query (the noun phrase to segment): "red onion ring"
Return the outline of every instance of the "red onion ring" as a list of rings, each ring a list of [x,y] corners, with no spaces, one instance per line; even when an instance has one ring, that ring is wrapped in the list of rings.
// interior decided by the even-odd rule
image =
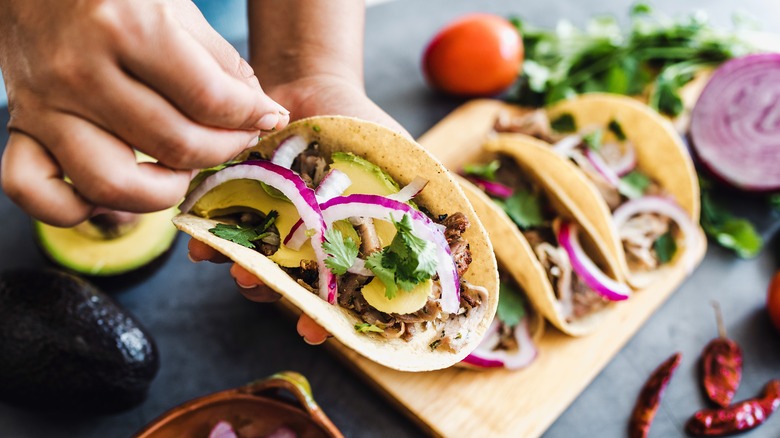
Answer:
[[[333,197],[340,196],[352,183],[351,179],[343,172],[337,169],[331,169],[323,178],[315,190],[315,194],[319,203],[325,202]]]
[[[218,422],[211,430],[207,438],[238,438],[231,424],[224,420]]]
[[[307,142],[301,135],[293,135],[281,141],[274,153],[271,162],[278,165],[286,168],[290,168],[295,158],[303,152],[305,151],[308,146]]]
[[[632,217],[640,213],[653,213],[665,216],[669,218],[676,223],[683,237],[683,242],[682,246],[686,250],[684,254],[690,254],[693,252],[687,251],[697,245],[699,235],[695,225],[686,211],[679,206],[674,200],[659,196],[645,196],[632,199],[619,206],[613,213],[613,221],[618,230]],[[691,257],[683,256],[688,268],[693,268]]]
[[[295,206],[305,227],[314,231],[312,238],[312,246],[317,258],[319,277],[319,295],[333,305],[336,301],[337,288],[335,276],[327,267],[324,262],[326,256],[322,245],[326,228],[320,207],[313,190],[308,187],[298,174],[289,169],[264,160],[252,160],[225,168],[204,179],[185,199],[180,206],[180,210],[186,213],[209,191],[225,182],[237,179],[250,179],[260,181],[282,192]]]
[[[596,170],[608,183],[614,187],[617,187],[620,183],[620,178],[615,172],[603,159],[600,154],[594,151],[589,148],[585,148],[584,154],[591,164]]]
[[[574,270],[583,280],[587,286],[607,299],[613,301],[621,301],[629,298],[631,294],[630,288],[625,284],[618,282],[604,274],[587,255],[580,245],[577,234],[577,225],[566,221],[562,221],[557,236],[562,247],[566,250]]]
[[[471,175],[467,175],[466,177],[486,193],[494,198],[506,199],[512,196],[514,192],[514,189],[500,183],[487,180],[483,178]]]
[[[701,94],[692,112],[690,132],[693,146],[700,161],[716,175],[735,187],[747,190],[768,191],[780,189],[780,103],[778,99],[780,91],[780,53],[762,53],[733,59],[723,64],[714,72]]]
[[[568,157],[569,153],[582,143],[583,139],[580,135],[570,135],[565,137],[552,145],[552,150],[562,156]]]
[[[428,183],[428,180],[419,176],[417,176],[408,184],[402,188],[399,192],[385,196],[388,198],[396,200],[402,202],[408,202],[423,190]]]
[[[384,196],[364,194],[354,194],[332,198],[320,206],[325,223],[330,226],[333,222],[351,217],[358,216],[387,220],[391,217],[399,222],[404,214],[408,214],[412,220],[413,232],[416,236],[435,243],[438,248],[436,269],[442,290],[440,302],[443,311],[447,313],[456,313],[460,306],[460,280],[446,239],[440,228],[424,214],[405,203],[390,199]],[[284,244],[293,249],[300,246],[307,238],[305,231],[299,220],[291,229],[290,233],[284,238]]]
[[[513,333],[518,345],[518,349],[513,351],[495,349],[499,339],[498,332],[500,324],[495,318],[483,340],[476,349],[463,360],[464,363],[481,368],[495,368],[502,367],[514,370],[523,368],[531,364],[538,355],[538,351],[530,335],[527,319],[524,319],[514,327]]]
[[[622,177],[626,175],[636,168],[637,162],[636,149],[630,141],[625,141],[623,144],[623,153],[617,161],[607,164],[618,177]]]

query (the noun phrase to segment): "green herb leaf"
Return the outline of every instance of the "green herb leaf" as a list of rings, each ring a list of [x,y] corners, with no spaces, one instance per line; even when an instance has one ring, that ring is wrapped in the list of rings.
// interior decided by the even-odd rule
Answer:
[[[674,256],[677,250],[677,245],[672,233],[668,231],[662,235],[654,242],[653,246],[657,257],[660,263],[663,264],[668,263]]]
[[[497,316],[501,322],[511,327],[517,326],[526,314],[525,301],[520,292],[511,285],[505,282],[501,282],[499,289],[499,300],[497,310]]]
[[[399,288],[406,291],[410,291],[417,285],[429,279],[435,274],[437,257],[436,248],[434,243],[420,238],[412,234],[412,224],[410,215],[404,215],[401,220],[397,222],[390,218],[398,231],[390,245],[379,251],[372,254],[366,259],[366,267],[372,271],[384,284],[386,289],[385,293],[388,299],[394,298]]]
[[[499,169],[500,165],[499,160],[494,160],[489,163],[483,165],[477,164],[468,164],[463,167],[464,174],[468,175],[472,175],[480,177],[490,181],[495,181],[496,176],[495,173]]]
[[[530,192],[519,190],[515,190],[512,196],[499,203],[507,214],[520,228],[525,229],[536,226],[542,225],[544,222],[541,206],[539,199]]]
[[[360,324],[355,324],[354,327],[357,332],[364,333],[373,332],[380,333],[384,332],[384,330],[373,324],[365,323],[358,323]]]
[[[628,198],[631,199],[637,198],[643,196],[651,182],[651,180],[644,174],[637,170],[634,170],[621,178],[618,187],[619,193]]]
[[[771,195],[770,195],[768,199],[769,205],[774,209],[777,211],[780,211],[780,193],[775,193]]]
[[[267,230],[273,225],[278,215],[277,210],[271,210],[266,216],[262,222],[256,226],[252,227],[243,227],[239,225],[234,225],[218,223],[215,228],[209,229],[209,232],[219,237],[252,249],[256,247],[254,243],[266,237],[270,234]]]
[[[723,207],[713,200],[708,190],[703,190],[701,195],[702,205],[701,224],[706,234],[712,237],[722,246],[733,250],[741,258],[752,258],[759,253],[763,245],[763,240],[750,222],[742,218],[736,218]]]
[[[550,122],[550,126],[554,131],[564,133],[576,132],[577,128],[576,126],[576,122],[572,114],[568,113],[564,113],[555,119]]]
[[[617,120],[613,119],[609,122],[608,127],[609,131],[620,141],[625,141],[627,137],[626,136],[624,131],[620,123]]]
[[[601,129],[597,129],[584,135],[583,136],[583,141],[587,146],[590,149],[596,152],[600,150],[602,146],[602,142],[603,132]]]
[[[325,265],[333,271],[337,275],[344,275],[347,271],[354,263],[358,255],[358,247],[355,241],[350,238],[344,238],[341,232],[332,227],[325,231],[325,242],[322,244],[327,256],[324,261]]]

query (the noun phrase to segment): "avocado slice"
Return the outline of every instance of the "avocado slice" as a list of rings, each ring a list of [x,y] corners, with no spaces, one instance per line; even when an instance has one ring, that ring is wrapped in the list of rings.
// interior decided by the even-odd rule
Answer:
[[[71,228],[61,228],[34,221],[34,230],[37,241],[44,253],[55,263],[69,270],[82,274],[93,276],[114,276],[130,272],[145,266],[165,253],[172,245],[177,235],[177,230],[170,220],[179,212],[177,208],[173,207],[159,212],[136,215],[131,219],[118,225],[97,217]]]
[[[38,408],[109,412],[128,408],[142,401],[159,368],[159,354],[153,339],[137,321],[108,296],[86,281],[73,275],[51,269],[17,269],[3,272],[0,276],[0,380],[0,398],[14,404]]]

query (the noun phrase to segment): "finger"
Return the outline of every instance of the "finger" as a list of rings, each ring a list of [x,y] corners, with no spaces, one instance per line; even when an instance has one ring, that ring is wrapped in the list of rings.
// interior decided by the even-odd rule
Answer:
[[[131,72],[160,93],[172,100],[175,105],[192,119],[206,125],[224,128],[272,130],[279,123],[280,106],[261,91],[226,73],[210,53],[183,28],[171,14],[167,7],[160,6],[159,23],[147,38],[157,51],[158,55],[150,57],[146,51],[139,50],[135,45],[129,46],[123,50],[122,61]]]
[[[66,227],[73,226],[89,218],[94,207],[77,193],[72,185],[63,180],[62,172],[59,166],[47,151],[33,138],[19,131],[11,131],[3,156],[0,174],[3,190],[9,198],[19,205],[25,212],[44,222],[55,226]]]
[[[230,272],[239,288],[241,293],[249,300],[259,302],[271,302],[279,300],[281,296],[263,283],[261,280],[238,264],[234,264],[231,268]]]
[[[95,110],[90,111],[89,118],[96,120],[110,132],[114,133],[126,143],[150,156],[157,158],[161,164],[177,169],[207,168],[230,160],[247,147],[256,143],[260,131],[228,130],[201,125],[189,119],[170,103],[150,88],[117,69],[105,72],[95,93],[105,98],[94,102]]]
[[[202,261],[209,261],[215,263],[224,263],[230,261],[229,258],[206,244],[196,239],[191,238],[188,243],[188,249],[189,251],[188,256],[191,261],[196,263]]]
[[[300,316],[297,325],[297,331],[304,339],[304,341],[311,345],[318,345],[324,343],[330,335],[323,327],[318,324],[310,317],[305,313]]]
[[[77,116],[61,113],[50,113],[40,117],[40,124],[50,127],[40,132],[40,141],[47,145],[64,172],[71,180],[79,194],[93,204],[116,210],[138,213],[157,211],[173,206],[180,202],[186,191],[190,180],[190,172],[171,169],[155,163],[137,163],[133,149],[95,125]]]

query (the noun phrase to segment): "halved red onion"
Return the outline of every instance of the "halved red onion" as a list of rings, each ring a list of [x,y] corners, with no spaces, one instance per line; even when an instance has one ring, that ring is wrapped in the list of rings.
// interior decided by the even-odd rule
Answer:
[[[300,135],[293,135],[281,141],[279,145],[275,151],[271,161],[273,163],[286,168],[290,168],[295,158],[308,148],[308,142]]]
[[[620,183],[620,178],[610,166],[603,159],[598,152],[596,152],[589,148],[585,148],[584,153],[587,159],[600,175],[612,186],[617,187]]]
[[[388,198],[396,200],[402,202],[407,202],[413,198],[422,191],[427,184],[428,180],[419,176],[414,178],[411,182],[404,187],[398,192],[394,194],[387,195]]]
[[[492,181],[479,177],[468,174],[467,178],[481,189],[487,194],[495,198],[506,199],[512,196],[514,192],[514,189],[510,187],[497,182]]]
[[[318,202],[322,203],[334,197],[339,196],[352,184],[351,179],[343,172],[337,169],[331,169],[325,176],[315,190],[315,192]]]
[[[527,319],[524,319],[514,327],[513,333],[518,345],[517,349],[512,351],[506,350],[497,350],[496,347],[500,338],[498,331],[500,327],[500,323],[495,318],[485,337],[476,349],[463,360],[463,362],[481,368],[497,368],[502,367],[514,370],[523,368],[531,364],[538,355],[538,351],[531,337],[528,326]]]
[[[617,301],[628,299],[631,294],[630,288],[625,284],[618,282],[604,274],[588,256],[580,245],[577,234],[577,225],[566,221],[561,221],[557,236],[560,244],[566,250],[572,265],[573,269],[583,280],[587,286],[608,300]]]
[[[687,250],[693,248],[697,243],[699,235],[697,231],[696,226],[686,211],[673,200],[669,198],[658,196],[644,196],[638,198],[632,199],[619,206],[613,213],[613,220],[617,229],[619,229],[632,217],[641,213],[652,213],[668,217],[676,223],[683,237],[683,241],[682,246]],[[684,256],[688,267],[692,268],[692,260],[688,257]],[[689,250],[683,254],[691,254]]]
[[[619,177],[625,176],[626,175],[636,168],[637,162],[637,157],[635,148],[630,141],[625,141],[623,144],[623,154],[615,161],[608,164],[614,173]]]
[[[576,134],[565,137],[552,145],[552,150],[562,156],[568,157],[569,153],[583,142],[582,136]]]
[[[405,203],[377,195],[361,194],[353,194],[348,196],[334,197],[320,206],[324,220],[328,226],[336,221],[357,216],[368,217],[376,219],[387,220],[392,217],[396,221],[400,221],[405,214],[409,215],[412,221],[414,235],[426,240],[434,242],[438,248],[436,272],[439,276],[442,293],[440,301],[442,310],[447,313],[456,313],[460,306],[460,280],[446,239],[440,228],[424,214]],[[305,231],[299,223],[292,227],[291,231],[284,240],[284,244],[293,249],[305,242],[307,238]]]
[[[319,275],[319,292],[321,297],[331,303],[335,303],[337,290],[335,277],[324,263],[325,253],[322,247],[326,226],[320,208],[313,190],[308,187],[298,174],[289,169],[264,160],[252,160],[225,168],[204,179],[185,199],[179,209],[186,213],[195,205],[198,200],[211,190],[225,182],[237,179],[250,179],[260,181],[278,190],[290,200],[297,209],[305,228],[313,230],[312,245],[317,259]]]

